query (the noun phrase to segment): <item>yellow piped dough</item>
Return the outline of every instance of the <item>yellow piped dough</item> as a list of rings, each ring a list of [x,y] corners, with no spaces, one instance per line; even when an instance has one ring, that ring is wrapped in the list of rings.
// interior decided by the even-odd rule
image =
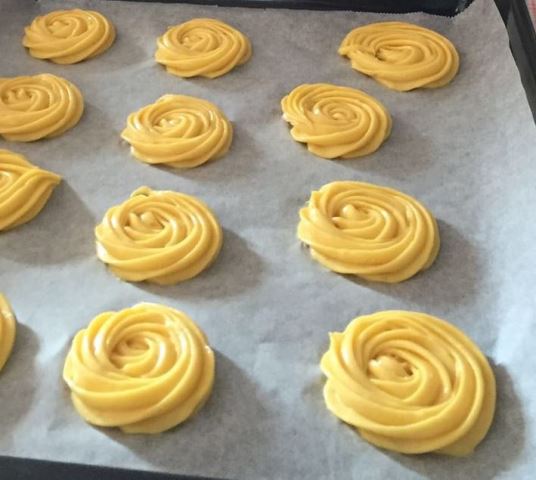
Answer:
[[[127,125],[120,136],[131,145],[131,152],[137,158],[147,163],[165,165],[176,168],[190,168],[198,166],[208,161],[223,156],[229,149],[232,142],[233,132],[232,124],[217,106],[208,101],[190,96],[169,94],[161,97],[153,104],[148,105],[128,116]]]
[[[101,54],[111,46],[115,38],[115,29],[112,23],[104,16],[98,12],[89,10],[74,9],[54,11],[45,15],[36,17],[29,26],[25,27],[25,34],[23,38],[23,45],[28,48],[31,56],[40,59],[47,59],[58,64],[74,64]]]
[[[16,322],[15,317],[10,305],[5,297],[0,292],[0,371],[2,370],[10,355],[14,344],[16,333]]]
[[[436,220],[424,206],[412,197],[393,189],[367,183],[350,181],[337,181],[325,185],[318,191],[313,191],[307,205],[300,210],[300,221],[298,227],[298,238],[310,247],[312,257],[326,267],[338,273],[352,274],[371,281],[393,283],[405,280],[430,266],[438,254],[440,243]]]
[[[214,379],[215,361],[213,352],[207,343],[206,337],[196,324],[184,313],[166,306],[149,303],[141,303],[133,307],[118,311],[104,312],[93,319],[86,329],[80,330],[75,337],[65,362],[63,376],[71,392],[71,399],[77,411],[88,423],[105,427],[118,427],[126,433],[159,433],[172,428],[186,420],[201,408],[211,393]]]
[[[341,420],[357,428],[364,439],[381,448],[408,454],[435,452],[449,455],[462,456],[470,454],[486,435],[493,420],[496,398],[495,378],[486,358],[467,336],[451,324],[427,314],[405,311],[386,311],[355,318],[343,332],[330,334],[330,347],[321,360],[321,368],[327,379],[324,390],[324,396],[328,409]]]
[[[25,157],[7,150],[0,149],[0,231],[8,230],[31,220],[40,212],[47,202],[53,190],[62,181],[60,176],[31,164]]]
[[[165,66],[169,73],[182,77],[189,77],[200,76],[210,78],[214,78],[224,75],[237,66],[246,63],[250,58],[252,51],[249,39],[239,31],[224,22],[215,19],[205,18],[197,18],[168,29],[165,34],[158,38],[155,58],[157,62]]]
[[[351,31],[345,38],[341,44],[338,51],[340,55],[348,57],[351,61],[352,68],[375,79],[380,83],[389,88],[400,91],[407,91],[419,88],[434,88],[441,87],[449,83],[457,74],[459,67],[459,56],[453,44],[445,37],[431,30],[412,24],[400,22],[380,22],[359,27]]]
[[[292,125],[291,136],[298,142],[306,143],[309,151],[321,157],[329,159],[361,157],[377,150],[390,134],[392,121],[389,112],[378,100],[357,89],[329,84],[320,83],[318,84],[304,84],[297,87],[282,99],[281,105],[284,119]]]
[[[0,135],[10,141],[30,142],[47,137],[54,137],[63,133],[77,124],[84,110],[83,96],[75,85],[63,78],[50,74],[40,74],[33,76],[24,76],[8,78],[0,78]]]
[[[205,203],[192,196],[172,191],[154,191],[147,187],[141,187],[132,194],[130,198],[123,203],[109,209],[100,224],[95,229],[98,258],[109,266],[113,273],[123,280],[135,282],[146,281],[163,285],[174,284],[192,278],[207,268],[217,257],[222,245],[222,230],[215,216]]]

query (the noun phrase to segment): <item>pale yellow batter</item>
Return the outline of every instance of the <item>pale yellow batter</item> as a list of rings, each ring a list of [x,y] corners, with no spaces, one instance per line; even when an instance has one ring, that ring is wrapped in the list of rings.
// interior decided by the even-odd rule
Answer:
[[[356,427],[365,440],[379,447],[408,454],[434,452],[459,456],[470,454],[485,436],[493,420],[496,397],[495,377],[486,358],[469,338],[451,324],[426,314],[404,311],[386,311],[355,318],[342,333],[330,333],[330,348],[322,358],[321,368],[327,379],[324,396],[328,409],[343,421]]]
[[[215,216],[206,204],[194,197],[181,193],[170,191],[154,191],[146,187],[141,187],[133,193],[127,201],[108,210],[101,223],[95,229],[98,258],[109,266],[113,273],[123,280],[136,282],[145,281],[166,285],[173,284],[192,278],[208,267],[217,257],[222,245],[222,230]]]
[[[221,157],[228,151],[232,141],[233,131],[232,125],[220,109],[208,101],[193,97],[182,95],[164,95],[153,104],[148,105],[128,116],[127,125],[120,136],[131,145],[131,151],[134,156],[147,163],[154,164],[161,164],[177,168],[190,168],[198,166],[210,160]]]
[[[16,320],[10,305],[5,297],[0,292],[0,371],[2,370],[8,359],[12,350],[14,344],[16,333]]]
[[[340,55],[348,57],[351,61],[352,68],[374,78],[382,84],[392,89],[400,91],[406,91],[418,88],[434,88],[441,87],[449,83],[457,74],[459,66],[459,56],[453,44],[445,37],[431,30],[416,25],[400,22],[382,22],[367,25],[354,29],[345,37],[338,50]]]
[[[77,124],[84,110],[83,96],[75,85],[63,78],[50,74],[39,74],[41,75],[6,78],[0,78],[0,135],[10,141],[30,142],[47,137],[56,137]]]
[[[25,27],[25,34],[23,38],[23,45],[28,48],[31,56],[41,59],[47,59],[59,64],[73,64],[96,56],[107,50],[115,40],[115,29],[113,25],[108,19],[98,12],[89,10],[72,9],[68,10],[53,11],[45,15],[36,17],[29,26]]]
[[[391,283],[403,281],[428,268],[436,258],[440,245],[438,229],[435,219],[425,207],[413,198],[396,190],[368,183],[348,181],[337,181],[325,185],[318,191],[312,192],[308,205],[300,210],[300,221],[298,227],[298,238],[309,246],[312,257],[328,268],[339,273],[356,275],[367,280]]]
[[[215,78],[226,74],[236,66],[246,63],[250,58],[252,51],[249,39],[243,34],[229,25],[216,19],[198,18],[170,28],[157,41],[156,61],[165,66],[169,73],[182,77],[188,77],[201,76],[209,78]]]
[[[214,355],[203,332],[186,314],[166,306],[149,303],[141,303],[131,308],[103,313],[93,319],[86,329],[79,331],[74,339],[64,365],[63,377],[70,389],[73,403],[80,415],[89,423],[105,427],[118,427],[126,433],[159,433],[172,428],[186,420],[201,408],[211,393],[214,379],[215,363]]]
[[[8,230],[31,220],[43,209],[54,188],[61,182],[61,177],[51,172],[39,168],[31,163],[23,156],[7,150],[0,149],[0,231]]]
[[[283,118],[292,125],[291,135],[296,141],[306,143],[309,151],[321,157],[330,159],[339,158],[353,158],[363,156],[376,151],[389,135],[391,130],[391,118],[389,112],[379,101],[359,90],[330,84],[304,84],[297,87],[282,99]]]

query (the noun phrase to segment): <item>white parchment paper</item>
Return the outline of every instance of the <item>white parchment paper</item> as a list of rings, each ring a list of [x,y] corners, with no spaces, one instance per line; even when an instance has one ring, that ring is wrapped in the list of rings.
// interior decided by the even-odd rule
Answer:
[[[478,0],[466,11],[453,19],[414,14],[395,17],[435,29],[451,38],[461,54],[461,70],[452,84],[443,89],[395,93],[350,69],[349,62],[337,54],[338,43],[352,27],[387,18],[378,14],[244,9],[102,1],[32,0],[0,0],[0,77],[50,72],[71,79],[83,93],[87,108],[79,125],[58,138],[25,145],[0,141],[0,146],[25,154],[33,162],[65,177],[42,213],[29,224],[0,235],[0,289],[9,297],[20,322],[14,354],[0,377],[0,454],[243,479],[384,479],[530,478],[536,467],[536,355],[534,351],[536,261],[534,207],[536,203],[536,131],[498,12],[491,0]],[[325,409],[321,391],[324,381],[317,364],[328,345],[328,331],[342,329],[356,315],[392,308],[421,310],[453,322],[473,338],[491,360],[498,383],[497,413],[491,432],[471,458],[459,459],[430,455],[412,457],[388,453],[372,447]],[[160,436],[133,436],[91,427],[75,414],[60,375],[72,335],[102,311],[127,307],[141,301],[161,302],[185,311],[201,324],[217,353],[217,378],[211,399],[195,418]],[[425,203],[439,220],[443,248],[431,270],[399,285],[369,284],[329,272],[312,260],[295,236],[299,210],[313,190],[332,180],[364,180],[400,189]],[[117,281],[95,257],[93,229],[108,207],[121,202],[140,185],[182,191],[202,198],[215,210],[225,231],[224,247],[215,265],[194,280],[172,287],[157,287]],[[393,135],[378,152],[361,160],[328,161],[315,157],[289,137],[288,126],[280,117],[280,98],[302,82],[329,82],[360,88],[382,100],[393,115]],[[204,97],[220,106],[235,125],[235,138],[228,156],[199,168],[178,172],[137,163],[119,136],[128,114],[170,92]],[[154,61],[155,39],[170,26],[198,16],[217,17],[234,25],[250,37],[255,53],[246,65],[219,79],[181,79],[168,74]],[[78,65],[61,66],[31,58],[20,43],[24,28],[35,16],[61,7],[93,7],[108,16],[118,28],[117,42],[105,54]]]

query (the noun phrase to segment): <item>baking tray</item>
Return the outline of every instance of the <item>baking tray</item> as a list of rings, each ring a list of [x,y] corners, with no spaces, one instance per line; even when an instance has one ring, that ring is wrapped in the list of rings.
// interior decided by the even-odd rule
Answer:
[[[66,463],[0,456],[0,479],[26,479],[30,480],[46,478],[50,480],[69,478],[75,478],[81,480],[92,478],[101,478],[113,480],[122,480],[128,478],[133,480],[150,479],[165,479],[170,478],[181,479],[195,477],[154,473]],[[241,6],[302,8],[329,9],[333,8],[383,12],[388,11],[396,12],[417,10],[446,15],[452,15],[465,8],[468,2],[436,1],[412,2],[384,1],[372,2],[368,1],[360,2],[303,2],[299,1],[295,2],[233,1],[228,2],[222,0],[218,2],[183,2],[187,3],[197,3],[216,4],[230,6]],[[509,7],[506,17],[514,54],[518,63],[522,52],[531,52],[531,30],[527,28],[526,20],[530,23],[525,6],[525,13],[520,5]],[[527,75],[534,74],[534,67],[531,63],[529,58],[526,69]],[[513,0],[513,4],[517,4],[519,0]],[[13,149],[17,150],[17,145],[13,145]],[[393,9],[389,10],[389,4]],[[519,4],[524,3],[520,0]]]
[[[192,480],[218,480],[213,478],[188,476],[182,475],[139,471],[115,468],[95,466],[80,464],[45,461],[32,459],[0,456],[0,479],[5,480]]]
[[[512,52],[520,73],[522,82],[535,120],[536,120],[536,34],[534,26],[527,7],[526,0],[509,0],[507,7],[506,21]]]
[[[464,10],[474,0],[138,0],[148,2],[159,3],[178,3],[210,5],[216,5],[226,7],[276,8],[331,10],[343,10],[385,13],[398,13],[421,12],[445,16],[453,16]]]

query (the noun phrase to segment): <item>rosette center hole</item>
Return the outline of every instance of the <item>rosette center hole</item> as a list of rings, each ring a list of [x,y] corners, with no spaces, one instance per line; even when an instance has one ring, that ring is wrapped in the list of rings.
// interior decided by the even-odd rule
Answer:
[[[380,47],[376,52],[376,58],[387,63],[400,64],[409,63],[408,60],[416,61],[423,58],[422,50],[415,45],[401,44],[389,44]]]
[[[199,31],[195,31],[188,34],[183,37],[182,42],[185,47],[191,50],[199,52],[206,52],[215,49],[219,45],[218,37],[217,33],[201,30]]]
[[[136,363],[143,362],[150,354],[151,347],[150,342],[144,335],[136,334],[119,341],[111,353],[110,358],[111,363],[118,369],[127,371],[130,368]]]
[[[351,220],[359,220],[364,218],[368,216],[368,212],[365,208],[351,204],[346,204],[342,209],[339,215],[343,218]]]
[[[49,29],[51,34],[56,37],[61,38],[68,38],[74,35],[82,33],[85,30],[80,22],[76,22],[71,19],[65,19],[63,18],[54,20],[50,25]]]
[[[35,111],[48,108],[51,105],[57,102],[56,93],[53,91],[47,91],[47,89],[36,85],[37,86],[25,87],[19,87],[8,90],[8,91],[5,97],[5,103],[12,109],[16,111]]]
[[[183,138],[191,138],[199,135],[208,130],[213,120],[210,115],[196,110],[185,108],[180,108],[169,111],[158,117],[155,122],[155,127],[163,133]]]
[[[166,365],[173,362],[175,358],[174,355],[169,356],[173,349],[170,340],[156,325],[153,326],[147,325],[145,330],[129,329],[125,330],[113,348],[110,356],[110,360],[113,365],[124,372],[135,377],[158,375],[162,368],[166,369]]]
[[[16,104],[22,101],[31,100],[35,95],[33,91],[25,88],[16,88],[14,89],[8,90],[4,97],[6,103],[11,104]]]
[[[344,230],[353,235],[362,238],[376,238],[383,230],[385,226],[385,221],[381,213],[376,209],[369,205],[358,203],[346,203],[340,208],[336,209],[335,213],[332,219],[333,224],[340,230]]]
[[[150,229],[157,230],[161,230],[164,226],[163,222],[157,216],[154,211],[147,211],[141,213],[140,218],[142,224]]]
[[[358,117],[357,112],[352,109],[348,104],[346,104],[344,99],[340,100],[326,99],[315,104],[312,110],[313,115],[328,118],[328,119],[337,121],[338,123],[343,122],[343,123],[355,121]]]
[[[373,377],[382,380],[387,380],[391,381],[404,380],[413,375],[413,370],[411,365],[405,360],[398,356],[391,354],[380,354],[369,361],[368,368],[369,374]]]
[[[181,121],[181,116],[177,115],[175,116],[168,116],[161,119],[157,122],[157,126],[165,129],[169,127],[172,127],[178,125]]]

